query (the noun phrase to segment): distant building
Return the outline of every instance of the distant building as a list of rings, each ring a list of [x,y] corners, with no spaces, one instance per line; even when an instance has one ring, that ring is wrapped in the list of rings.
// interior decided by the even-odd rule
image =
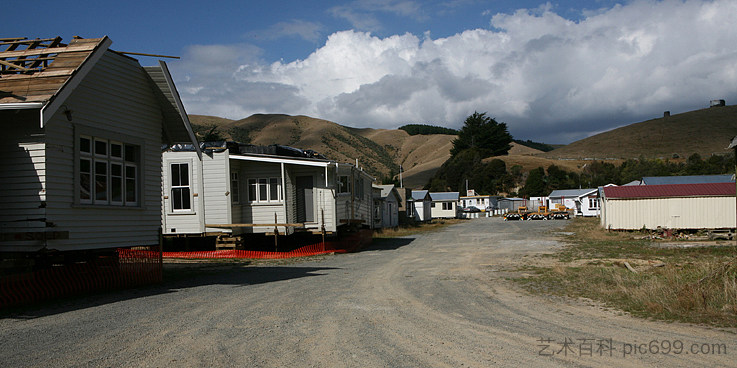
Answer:
[[[696,184],[647,185],[635,186],[610,186],[601,188],[601,225],[607,229],[620,230],[629,230],[666,228],[671,229],[709,229],[734,228],[736,219],[735,183],[701,183]]]
[[[431,209],[431,214],[432,218],[456,218],[458,214],[459,192],[431,192],[430,196],[432,200]]]

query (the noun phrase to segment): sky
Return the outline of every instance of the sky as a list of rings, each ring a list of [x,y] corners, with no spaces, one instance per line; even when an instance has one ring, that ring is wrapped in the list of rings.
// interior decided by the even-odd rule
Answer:
[[[538,1],[522,0],[451,0],[431,1],[397,0],[314,1],[168,1],[54,0],[35,7],[4,7],[0,37],[62,37],[67,41],[76,35],[88,38],[110,36],[113,50],[177,56],[181,59],[166,59],[188,113],[242,119],[256,113],[278,113],[316,117],[352,127],[393,129],[410,122],[459,128],[473,112],[482,112],[506,125],[514,138],[549,143],[564,144],[617,127],[662,116],[665,110],[674,114],[708,107],[711,99],[724,99],[729,106],[737,102],[737,0]],[[144,65],[155,65],[157,58],[135,56]]]

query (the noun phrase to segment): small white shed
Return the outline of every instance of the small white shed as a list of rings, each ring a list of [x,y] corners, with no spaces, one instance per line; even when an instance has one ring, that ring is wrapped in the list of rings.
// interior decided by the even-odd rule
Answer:
[[[399,204],[401,200],[400,196],[395,186],[390,184],[391,185],[379,185],[375,186],[381,191],[377,194],[380,200],[381,210],[381,227],[385,228],[392,227],[397,227],[399,224]]]
[[[432,218],[456,218],[458,214],[459,192],[431,192],[430,196],[432,200],[431,207],[431,214]]]
[[[432,218],[431,206],[432,200],[430,196],[429,191],[425,190],[412,190],[412,196],[414,204],[414,216],[416,221],[430,221]]]

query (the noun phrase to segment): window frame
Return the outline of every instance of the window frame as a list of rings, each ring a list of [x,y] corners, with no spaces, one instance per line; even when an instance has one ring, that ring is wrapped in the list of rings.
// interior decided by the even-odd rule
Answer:
[[[239,174],[238,171],[230,171],[230,182],[231,190],[230,188],[231,196],[231,204],[240,204],[240,192],[239,177],[238,179]]]
[[[75,126],[74,143],[74,205],[102,207],[141,207],[141,201],[139,197],[140,188],[142,184],[142,176],[140,168],[140,153],[143,147],[139,144],[123,143],[136,141],[131,137],[124,137],[119,134],[110,133],[94,129],[84,129],[79,133]],[[132,181],[135,192],[135,200],[128,200],[126,191],[130,178],[126,167],[133,169]],[[133,150],[135,159],[131,161],[125,161],[126,149]],[[113,191],[116,187],[121,192],[116,195]],[[113,151],[113,146],[119,147],[115,155]],[[87,166],[89,170],[84,170],[83,166]]]
[[[168,184],[169,210],[171,213],[186,214],[194,213],[194,199],[192,187],[193,172],[192,171],[193,166],[191,160],[171,160],[167,162],[168,176]],[[187,189],[188,196],[188,208],[175,208],[175,203],[176,197],[174,194],[176,189]],[[174,178],[173,172],[174,165],[179,165],[178,170],[180,180],[181,179],[181,165],[187,165],[186,175],[187,174],[187,185],[182,185],[180,181],[179,185],[175,185],[173,180]]]
[[[279,204],[284,202],[284,191],[282,186],[281,177],[253,177],[247,179],[248,203],[251,204]],[[272,198],[274,189],[276,192],[276,198]],[[274,188],[272,188],[272,183],[275,183]]]

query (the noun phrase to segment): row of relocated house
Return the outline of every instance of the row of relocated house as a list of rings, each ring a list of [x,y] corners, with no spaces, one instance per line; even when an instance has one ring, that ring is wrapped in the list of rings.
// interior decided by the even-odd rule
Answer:
[[[197,141],[166,64],[162,61],[153,67],[142,67],[136,59],[110,49],[111,41],[106,37],[94,39],[75,38],[66,44],[59,37],[47,39],[3,39],[0,43],[0,125],[4,134],[0,136],[0,176],[0,204],[7,210],[0,214],[0,252],[93,250],[159,244],[159,236],[271,233],[289,234],[296,231],[335,233],[342,226],[370,227],[395,226],[398,222],[396,190],[374,192],[374,178],[355,165],[328,160],[316,153],[280,146],[261,147],[231,143],[201,144]],[[385,212],[375,210],[385,206]]]

